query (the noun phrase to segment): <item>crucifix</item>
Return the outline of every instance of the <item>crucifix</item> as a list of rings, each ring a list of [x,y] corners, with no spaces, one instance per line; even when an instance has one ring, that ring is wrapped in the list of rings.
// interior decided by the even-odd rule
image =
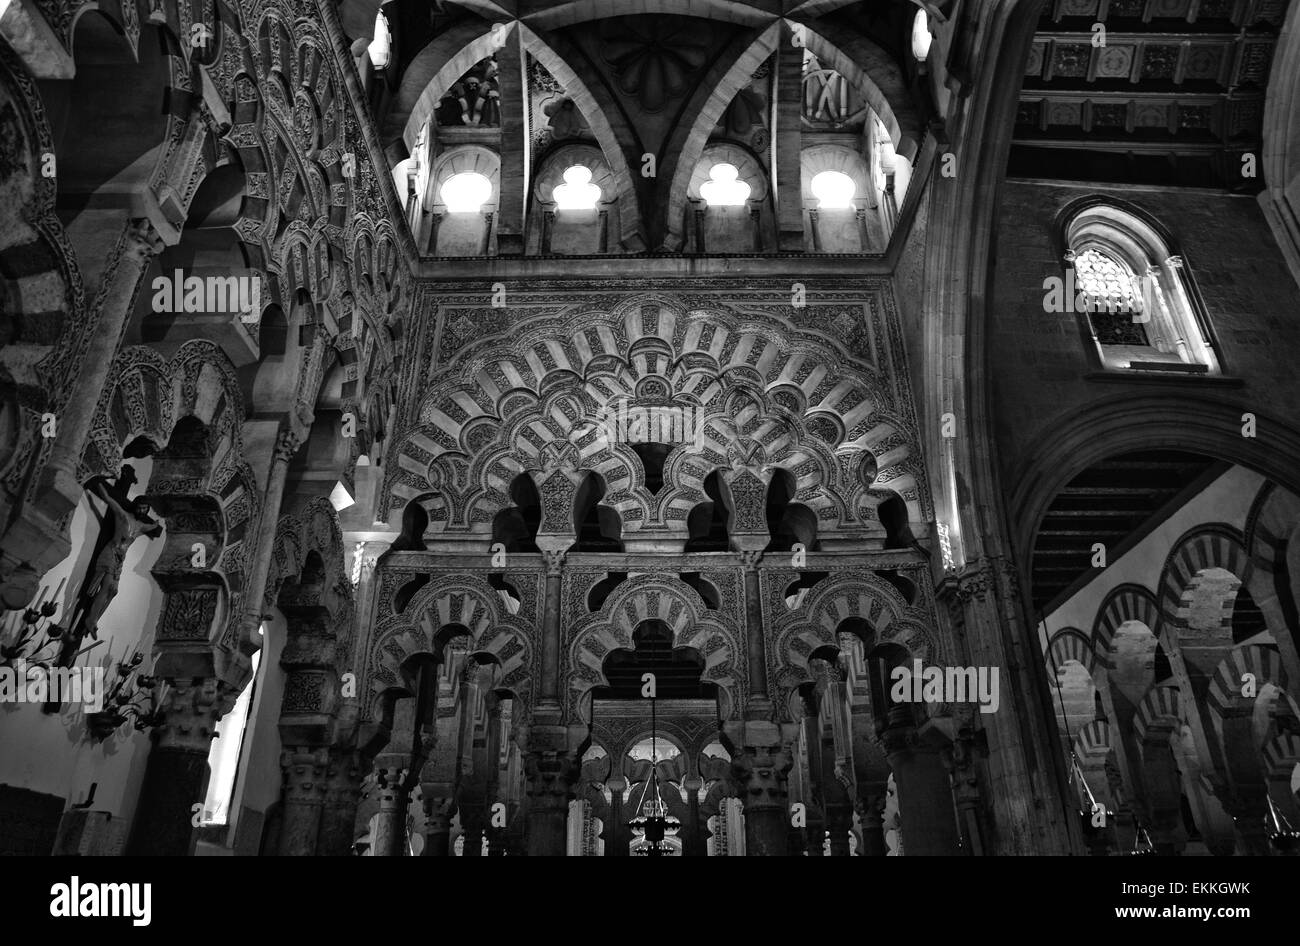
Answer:
[[[98,622],[117,593],[121,571],[127,551],[140,535],[153,539],[162,534],[162,524],[149,515],[150,505],[141,498],[130,499],[127,494],[137,481],[133,467],[127,463],[110,485],[108,477],[95,477],[87,485],[87,490],[105,503],[107,511],[101,516],[90,506],[100,525],[95,543],[93,560],[69,613],[68,628],[57,663],[61,667],[70,664],[85,636],[98,640]]]

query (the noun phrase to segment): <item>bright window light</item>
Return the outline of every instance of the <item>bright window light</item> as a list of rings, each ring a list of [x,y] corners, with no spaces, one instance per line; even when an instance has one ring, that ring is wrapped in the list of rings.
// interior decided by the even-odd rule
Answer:
[[[923,10],[919,10],[914,19],[912,34],[912,51],[915,58],[920,62],[925,62],[928,58],[932,38],[928,23],[928,14]]]
[[[438,192],[441,200],[450,213],[477,213],[492,196],[492,186],[487,177],[476,172],[461,172],[453,175],[444,182]]]
[[[329,499],[336,512],[344,510],[355,504],[355,501],[342,481],[338,481],[330,495]]]
[[[819,209],[852,208],[856,189],[854,181],[846,174],[836,171],[823,171],[813,177],[810,185],[812,193],[819,200]]]
[[[370,60],[374,67],[378,69],[387,68],[391,55],[391,37],[386,18],[383,14],[379,13],[376,19],[374,38],[367,48]]]
[[[208,760],[211,773],[201,819],[204,824],[227,825],[234,791],[242,746],[249,720],[252,693],[262,653],[259,649],[251,658],[252,675],[231,710],[217,722],[216,737],[211,744]],[[259,628],[259,636],[264,634]]]
[[[743,206],[748,199],[751,191],[750,185],[738,179],[739,173],[735,166],[727,163],[714,164],[709,173],[710,180],[701,185],[700,192],[708,206]]]
[[[590,210],[596,207],[602,193],[600,187],[591,183],[592,173],[590,169],[580,165],[576,165],[567,169],[563,175],[564,183],[557,185],[553,190],[553,197],[558,210]]]

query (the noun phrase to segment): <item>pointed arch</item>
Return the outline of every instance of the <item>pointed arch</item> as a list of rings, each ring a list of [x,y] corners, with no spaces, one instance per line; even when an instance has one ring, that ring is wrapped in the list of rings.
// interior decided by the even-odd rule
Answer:
[[[663,233],[663,245],[670,250],[680,249],[683,239],[683,224],[689,183],[713,129],[739,90],[750,82],[755,71],[776,50],[782,24],[775,22],[761,29],[748,31],[730,43],[726,52],[701,80],[697,90],[664,146],[658,174],[657,205],[664,208],[663,215],[654,221],[659,232]]]

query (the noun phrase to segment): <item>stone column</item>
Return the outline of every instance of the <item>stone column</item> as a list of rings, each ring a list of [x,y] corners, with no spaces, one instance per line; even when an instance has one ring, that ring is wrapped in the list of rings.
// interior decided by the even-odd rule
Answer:
[[[745,746],[740,752],[733,754],[731,773],[744,807],[746,831],[746,851],[749,856],[786,856],[788,848],[788,816],[786,774],[792,766],[791,753],[785,747],[759,747]]]
[[[949,774],[952,793],[959,823],[964,853],[981,857],[987,853],[985,818],[976,759],[977,754],[987,754],[987,743],[982,730],[977,732],[963,725],[950,747],[942,751],[941,758]]]
[[[937,749],[920,743],[912,725],[891,719],[891,724],[884,734],[885,745],[898,792],[901,829],[907,840],[908,854],[922,856],[959,854],[960,847],[948,774],[945,769]],[[908,711],[908,707],[896,707],[889,713],[892,717]]]
[[[541,694],[538,706],[539,711],[558,714],[560,709],[560,622],[562,571],[565,552],[545,551],[544,556],[546,577],[542,637],[542,665]]]
[[[1263,856],[1275,853],[1268,840],[1268,830],[1265,819],[1269,815],[1267,798],[1264,794],[1263,785],[1252,786],[1252,790],[1235,792],[1224,801],[1224,808],[1233,819],[1237,842],[1236,853],[1240,855]]]
[[[426,795],[423,800],[425,815],[425,845],[423,851],[425,857],[445,857],[451,855],[451,828],[453,801],[449,798]]]
[[[483,841],[487,820],[481,801],[467,801],[462,799],[459,808],[459,816],[464,840],[462,857],[475,857],[482,856]]]
[[[774,138],[776,168],[773,175],[780,252],[802,253],[805,249],[802,188],[802,149],[803,67],[804,49],[794,43],[794,34],[788,23],[781,22],[777,54],[775,98],[776,116]]]
[[[278,854],[282,856],[316,856],[326,792],[328,787],[326,776],[329,760],[328,749],[313,747],[287,747],[282,751],[281,762],[284,773],[284,792]]]
[[[707,845],[702,836],[704,832],[704,822],[701,817],[699,797],[699,792],[703,786],[703,780],[696,776],[688,776],[683,783],[683,788],[686,794],[688,806],[688,818],[684,827],[683,856],[707,856]]]
[[[884,822],[884,813],[886,805],[886,786],[881,785],[878,790],[874,788],[859,793],[858,810],[862,833],[863,847],[859,854],[863,856],[887,856],[888,848],[885,837]]]
[[[812,857],[820,857],[825,855],[826,819],[822,807],[815,805],[806,805],[806,824],[801,841],[801,849],[797,853],[804,853]],[[791,832],[799,831],[792,827]]]
[[[330,753],[316,853],[321,856],[350,856],[355,838],[355,826],[365,766],[359,752],[353,749],[331,749]]]
[[[526,755],[526,790],[528,799],[526,833],[527,855],[532,856],[564,856],[566,852],[568,803],[573,798],[573,785],[579,771],[573,752],[551,749],[542,750],[530,749]]]
[[[609,812],[609,822],[606,828],[606,856],[630,856],[630,840],[626,823],[627,817],[624,804],[625,794],[627,790],[627,779],[620,775],[609,778],[606,784],[611,792]]]
[[[826,820],[830,843],[830,856],[851,856],[851,844],[849,834],[852,828],[852,806],[845,804],[827,804],[826,809]]]
[[[497,252],[499,256],[520,256],[524,253],[526,209],[530,187],[526,175],[526,151],[530,139],[527,97],[524,87],[524,69],[525,55],[520,27],[509,27],[504,44],[497,52],[501,137],[498,211],[497,216]]]
[[[154,745],[149,756],[137,805],[132,837],[128,852],[131,856],[185,856],[193,853],[193,820],[196,805],[204,803],[210,773],[207,760],[217,721],[233,704],[236,695],[216,679],[201,678],[172,683],[166,702],[165,721],[154,732]]]
[[[302,443],[302,438],[291,429],[282,429],[277,437],[263,501],[245,593],[239,647],[249,653],[261,647],[257,634],[263,620],[265,596],[286,480],[290,461]]]
[[[767,682],[767,666],[766,639],[763,628],[763,619],[758,566],[762,558],[762,551],[744,550],[740,554],[744,577],[749,689],[749,703],[754,712],[761,716],[764,708],[770,706]]]
[[[406,834],[407,812],[410,791],[405,780],[407,769],[381,756],[381,761],[377,763],[376,770],[378,781],[378,815],[374,822],[372,837],[372,856],[406,856]]]
[[[961,570],[947,577],[940,591],[942,631],[965,643],[964,665],[999,668],[1000,698],[998,712],[980,715],[980,727],[987,741],[987,752],[976,756],[973,767],[984,790],[990,819],[1000,827],[996,836],[984,844],[991,855],[1074,854],[1083,850],[1081,826],[1069,797],[1065,759],[1032,624],[1028,624],[1015,566],[1001,557],[970,560]],[[916,854],[911,827],[905,822],[909,851]],[[900,784],[900,799],[906,800]]]

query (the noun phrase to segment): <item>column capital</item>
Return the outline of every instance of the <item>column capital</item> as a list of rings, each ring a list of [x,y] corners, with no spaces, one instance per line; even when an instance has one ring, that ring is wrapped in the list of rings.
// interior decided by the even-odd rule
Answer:
[[[154,256],[160,255],[166,245],[163,238],[152,221],[145,217],[131,218],[123,237],[123,258],[145,263]]]
[[[792,754],[786,747],[759,747],[747,746],[734,756],[731,765],[731,776],[747,812],[767,808],[785,808],[787,797],[785,778],[793,763]]]
[[[289,429],[282,429],[277,436],[273,455],[275,460],[288,463],[302,445],[302,441],[298,434]]]
[[[573,794],[573,785],[579,773],[578,761],[574,753],[562,750],[534,749],[527,751],[525,756],[526,790],[531,804],[551,808],[566,807]]]
[[[159,747],[208,754],[217,722],[232,707],[238,695],[225,683],[215,678],[197,678],[180,681],[168,680],[168,690],[164,700],[164,719],[155,731]]]
[[[281,750],[281,764],[287,801],[312,804],[323,804],[329,786],[327,776],[330,760],[329,750],[323,747],[291,746]]]
[[[543,550],[543,558],[546,576],[554,576],[559,575],[562,571],[567,552],[554,550]]]

